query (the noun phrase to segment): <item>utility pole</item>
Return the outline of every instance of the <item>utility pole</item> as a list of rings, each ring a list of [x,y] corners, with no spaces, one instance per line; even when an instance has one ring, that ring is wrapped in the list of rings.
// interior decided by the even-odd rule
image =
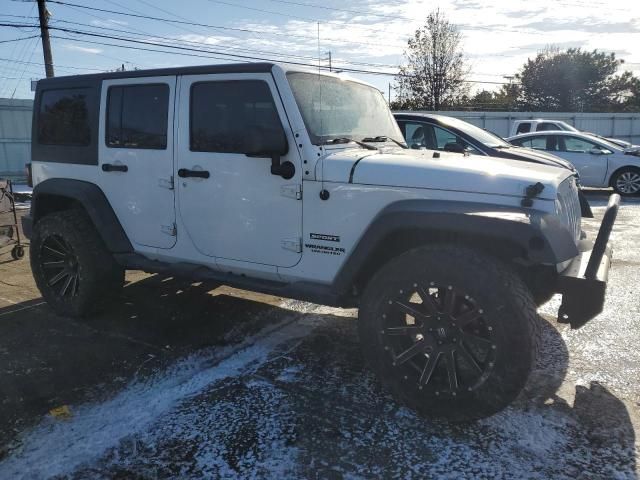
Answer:
[[[54,77],[54,71],[52,55],[50,41],[48,23],[49,14],[47,10],[45,0],[37,0],[40,26],[43,51],[44,60],[46,75],[47,78]]]
[[[391,103],[391,84],[389,81],[388,88],[388,100],[389,106]]]

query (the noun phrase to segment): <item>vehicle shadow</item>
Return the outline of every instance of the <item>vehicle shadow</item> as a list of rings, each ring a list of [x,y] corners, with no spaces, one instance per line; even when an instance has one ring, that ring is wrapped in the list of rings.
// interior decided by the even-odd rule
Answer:
[[[165,367],[178,359],[204,348],[232,345],[273,323],[280,321],[286,312],[264,303],[235,296],[227,289],[214,290],[217,285],[182,281],[173,278],[154,275],[126,285],[121,295],[105,313],[83,320],[65,318],[55,315],[41,297],[21,302],[12,301],[9,306],[0,308],[0,459],[3,448],[24,428],[37,422],[52,409],[62,406],[102,400],[122,388],[136,378]]]
[[[256,368],[246,377],[229,382],[224,389],[207,392],[196,414],[185,406],[170,416],[186,415],[192,434],[198,435],[198,415],[209,415],[215,403],[230,404],[234,414],[226,417],[218,413],[213,424],[203,420],[203,442],[212,441],[215,427],[234,457],[229,464],[245,465],[246,454],[259,451],[258,417],[285,409],[276,418],[287,425],[282,428],[287,442],[296,448],[300,477],[335,478],[337,473],[364,475],[362,468],[374,476],[407,476],[409,463],[414,462],[410,476],[438,477],[439,472],[450,472],[448,479],[473,474],[479,465],[495,462],[502,478],[528,477],[514,469],[511,458],[522,458],[551,478],[605,478],[612,451],[617,452],[616,468],[636,472],[634,427],[625,404],[603,386],[592,382],[587,388],[567,381],[569,354],[561,334],[552,323],[542,318],[542,339],[538,363],[519,399],[504,412],[476,424],[452,425],[423,419],[394,402],[365,366],[360,351],[355,320],[317,310],[298,312],[279,307],[280,299],[218,288],[214,285],[186,282],[159,276],[151,276],[128,285],[110,311],[82,322],[57,317],[38,299],[0,309],[0,399],[0,461],[7,453],[5,449],[22,430],[38,422],[53,407],[99,402],[114,395],[140,377],[164,371],[178,360],[204,349],[238,344],[245,338],[293,316],[320,320],[314,331],[290,349]],[[171,452],[170,462],[189,464],[195,446],[180,447],[185,440],[169,436],[153,450]],[[142,449],[134,456],[128,450],[115,458],[127,458],[127,470],[132,478],[157,461]],[[270,390],[261,392],[262,385],[278,390],[277,406],[259,407],[275,395]],[[555,438],[549,431],[563,437],[563,443],[544,444]],[[450,451],[442,458],[442,445]],[[251,472],[236,470],[239,477]],[[538,436],[527,428],[544,432]],[[124,473],[120,464],[114,472]]]

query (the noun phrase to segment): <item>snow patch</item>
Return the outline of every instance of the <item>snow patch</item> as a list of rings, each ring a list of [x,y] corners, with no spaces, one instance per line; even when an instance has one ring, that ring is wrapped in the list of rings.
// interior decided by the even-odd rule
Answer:
[[[18,446],[7,459],[0,463],[0,478],[33,479],[68,475],[84,464],[94,462],[125,438],[148,429],[157,421],[164,420],[171,410],[184,400],[198,394],[216,382],[238,376],[250,369],[251,365],[263,363],[272,351],[286,342],[308,335],[318,324],[318,318],[304,318],[266,329],[241,345],[196,354],[180,362],[156,378],[133,384],[110,400],[101,404],[74,407],[74,417],[68,422],[59,422],[47,417],[38,427],[20,436]]]

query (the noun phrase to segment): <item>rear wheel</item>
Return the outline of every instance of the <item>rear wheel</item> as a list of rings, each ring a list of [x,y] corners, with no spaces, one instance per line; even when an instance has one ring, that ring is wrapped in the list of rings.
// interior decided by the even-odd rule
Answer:
[[[124,270],[115,261],[104,245],[85,213],[80,210],[69,210],[48,215],[36,223],[30,246],[30,257],[33,274],[37,285],[44,298],[57,314],[65,316],[82,317],[98,311],[104,305],[117,293],[124,283]]]
[[[632,168],[625,168],[615,173],[611,181],[612,186],[616,192],[623,196],[630,196],[640,194],[640,170]]]
[[[462,421],[486,417],[506,407],[521,391],[535,362],[539,329],[535,305],[528,289],[515,273],[497,260],[464,247],[428,246],[407,252],[389,262],[371,280],[363,296],[359,316],[359,328],[365,355],[383,383],[388,386],[399,400],[424,415]]]

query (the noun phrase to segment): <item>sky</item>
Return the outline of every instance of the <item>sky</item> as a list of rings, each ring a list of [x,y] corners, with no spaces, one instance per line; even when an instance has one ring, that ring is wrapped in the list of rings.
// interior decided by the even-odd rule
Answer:
[[[48,2],[52,27],[65,30],[51,30],[55,75],[69,75],[113,70],[124,65],[125,69],[240,62],[256,59],[275,60],[327,66],[330,51],[332,67],[393,73],[402,62],[407,41],[424,22],[427,14],[438,7],[462,33],[462,45],[470,70],[468,77],[474,91],[482,89],[494,90],[521,69],[526,60],[549,45],[613,52],[626,63],[623,68],[640,77],[640,0],[499,0],[495,1],[465,0],[131,0],[59,0],[63,3]],[[36,3],[28,1],[0,0],[0,24],[14,24],[0,27],[0,98],[33,98],[30,80],[44,77],[41,41],[38,36]],[[387,94],[394,77],[380,74],[347,73],[372,84]],[[138,43],[104,37],[134,38]]]

